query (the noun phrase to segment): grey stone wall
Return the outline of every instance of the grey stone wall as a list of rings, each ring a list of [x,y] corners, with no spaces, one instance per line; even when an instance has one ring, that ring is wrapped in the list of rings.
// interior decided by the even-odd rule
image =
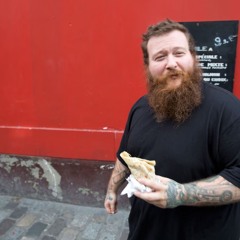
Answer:
[[[98,161],[71,159],[51,158],[23,156],[9,155],[2,155],[0,157],[0,194],[5,195],[14,196],[67,203],[86,206],[103,207],[104,200],[107,186],[112,170],[114,166],[114,162]],[[119,196],[119,208],[128,209],[129,205],[128,200],[126,196]]]

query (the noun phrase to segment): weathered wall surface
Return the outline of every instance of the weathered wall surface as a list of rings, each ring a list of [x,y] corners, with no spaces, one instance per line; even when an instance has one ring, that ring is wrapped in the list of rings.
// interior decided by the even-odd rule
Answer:
[[[77,160],[45,158],[13,156],[14,155],[0,155],[0,194],[4,194],[14,196],[21,196],[44,200],[49,200],[74,204],[99,207],[103,207],[107,184],[112,170],[114,166],[112,162]],[[120,207],[124,208],[128,208],[128,199],[123,195],[119,200]]]

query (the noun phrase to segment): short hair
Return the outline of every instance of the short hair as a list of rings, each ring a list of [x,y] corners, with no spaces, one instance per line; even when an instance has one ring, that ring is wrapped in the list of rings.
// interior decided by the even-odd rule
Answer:
[[[189,50],[193,56],[196,56],[195,43],[195,42],[192,36],[189,31],[184,25],[174,21],[167,19],[165,20],[160,22],[154,25],[152,25],[148,27],[146,32],[142,35],[142,42],[141,46],[143,54],[144,65],[147,66],[148,66],[149,62],[149,57],[147,47],[148,42],[151,37],[155,36],[159,36],[164,35],[173,31],[176,30],[180,31],[184,33],[188,41],[189,46]]]

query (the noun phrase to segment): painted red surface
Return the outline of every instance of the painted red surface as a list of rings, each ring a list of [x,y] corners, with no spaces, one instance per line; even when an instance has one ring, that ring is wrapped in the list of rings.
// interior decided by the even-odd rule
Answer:
[[[22,0],[0,0],[0,77],[1,81],[0,100],[0,153],[39,156],[101,160],[114,160],[116,151],[121,138],[128,112],[131,106],[145,91],[145,82],[142,58],[140,46],[142,33],[146,30],[147,26],[167,17],[179,21],[206,21],[239,20],[239,11],[237,7],[237,0],[221,1],[211,1],[203,0],[195,4],[190,0],[180,0],[173,3],[167,1],[151,0],[123,0],[119,1],[95,0],[88,1],[82,0]],[[240,98],[240,61],[240,47],[238,38],[238,44],[234,88],[234,94]]]

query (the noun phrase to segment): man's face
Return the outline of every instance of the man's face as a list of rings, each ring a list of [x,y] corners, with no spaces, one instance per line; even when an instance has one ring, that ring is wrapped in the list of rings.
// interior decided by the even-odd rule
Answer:
[[[182,75],[176,74],[176,70],[181,72],[190,73],[192,72],[193,68],[195,62],[193,57],[189,50],[189,45],[185,34],[177,30],[171,32],[161,36],[155,36],[150,38],[147,46],[149,57],[149,61],[148,72],[152,78],[161,78],[168,75],[166,88],[170,89],[174,89],[180,86],[182,82]]]
[[[162,36],[154,37],[150,38],[147,46],[149,55],[148,82],[148,101],[155,113],[156,119],[160,122],[167,119],[175,121],[177,123],[182,123],[187,119],[195,108],[201,104],[202,95],[201,90],[201,70],[192,54],[190,53],[187,39],[183,33],[177,30],[171,32]]]

